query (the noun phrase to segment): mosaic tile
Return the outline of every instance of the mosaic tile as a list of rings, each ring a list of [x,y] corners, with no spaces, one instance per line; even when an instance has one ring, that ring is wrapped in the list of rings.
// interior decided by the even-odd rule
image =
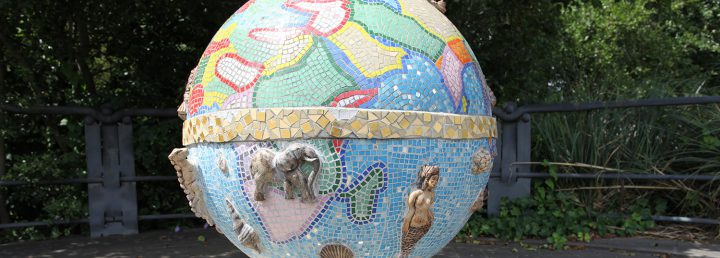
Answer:
[[[236,246],[251,257],[312,257],[335,258],[364,257],[431,257],[450,241],[485,198],[483,191],[490,176],[497,135],[497,121],[491,116],[495,99],[468,43],[448,19],[426,0],[250,0],[227,20],[212,39],[189,78],[179,113],[183,120],[183,149],[176,149],[170,157],[194,213],[212,224]]]
[[[320,153],[323,166],[315,189],[318,202],[308,204],[295,200],[285,200],[281,185],[271,185],[267,201],[259,202],[253,200],[255,182],[250,174],[250,160],[260,148],[268,148],[280,151],[290,145],[289,141],[277,141],[250,143],[202,143],[190,148],[189,160],[198,164],[200,175],[198,182],[205,190],[209,213],[219,228],[240,248],[252,256],[265,257],[282,257],[289,251],[295,257],[316,257],[323,246],[341,241],[357,255],[359,250],[370,253],[369,257],[386,257],[398,254],[401,248],[402,229],[401,225],[407,209],[406,202],[408,195],[417,189],[419,164],[434,164],[441,168],[439,181],[435,190],[434,221],[428,232],[416,243],[412,256],[429,256],[440,250],[462,227],[464,222],[470,215],[470,209],[489,178],[489,173],[472,174],[472,162],[458,162],[457,160],[472,160],[472,149],[490,149],[490,142],[486,139],[462,141],[435,139],[360,140],[316,140],[292,141],[310,145]],[[234,234],[232,214],[228,214],[225,200],[230,200],[243,222],[255,229],[264,249],[261,254],[241,243]],[[226,165],[230,173],[226,174],[217,161],[221,157],[227,159]],[[466,207],[462,211],[456,207]],[[385,229],[377,233],[378,228]]]
[[[256,141],[304,139],[319,137],[364,139],[373,138],[391,139],[416,138],[466,139],[493,138],[497,136],[495,118],[487,116],[475,116],[451,114],[408,111],[383,111],[363,109],[311,108],[296,109],[279,110],[257,109],[241,109],[220,111],[191,118],[184,122],[183,137],[184,145],[206,142],[219,142],[242,141],[246,140],[250,137]],[[409,130],[412,121],[420,121],[413,130]],[[342,113],[345,117],[338,119],[333,113]],[[302,135],[288,133],[293,130],[302,131]],[[263,116],[263,120],[256,119]],[[424,130],[429,127],[433,130]]]

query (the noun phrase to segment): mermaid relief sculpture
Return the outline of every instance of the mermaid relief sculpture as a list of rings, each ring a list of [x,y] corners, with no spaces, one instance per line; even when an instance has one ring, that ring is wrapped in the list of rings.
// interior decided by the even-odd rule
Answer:
[[[317,152],[309,146],[298,144],[291,144],[283,152],[276,152],[270,149],[259,149],[251,161],[250,170],[256,184],[254,197],[256,201],[265,201],[264,193],[265,187],[275,179],[277,173],[281,178],[284,177],[284,187],[286,194],[285,199],[294,199],[294,188],[298,188],[301,193],[301,201],[307,203],[314,201],[315,197],[313,189],[314,182],[317,175],[320,171],[320,161]],[[313,166],[313,170],[306,179],[300,168],[304,162],[310,162]]]
[[[419,240],[429,231],[434,219],[432,208],[435,198],[435,194],[434,190],[439,180],[439,166],[423,166],[419,174],[418,190],[413,191],[408,198],[408,211],[404,219],[402,227],[402,231],[401,252],[400,257],[408,257]]]

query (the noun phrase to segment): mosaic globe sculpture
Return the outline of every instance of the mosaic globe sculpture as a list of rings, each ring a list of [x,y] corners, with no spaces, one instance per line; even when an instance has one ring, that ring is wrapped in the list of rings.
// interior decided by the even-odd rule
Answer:
[[[476,59],[464,38],[443,14],[445,3],[422,0],[252,0],[240,8],[215,35],[189,79],[184,100],[178,111],[183,119],[183,148],[174,150],[170,156],[192,210],[251,257],[429,257],[440,251],[461,229],[474,210],[481,206],[495,151],[496,121],[491,115],[494,99]]]

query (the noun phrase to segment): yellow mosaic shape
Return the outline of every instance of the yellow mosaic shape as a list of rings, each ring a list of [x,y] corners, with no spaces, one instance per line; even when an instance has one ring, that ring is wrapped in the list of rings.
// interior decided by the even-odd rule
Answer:
[[[292,66],[298,63],[312,47],[314,43],[312,36],[308,35],[302,35],[289,40],[278,49],[279,54],[271,58],[264,63],[264,65],[267,69],[263,72],[263,76],[271,75],[279,70]]]
[[[336,33],[328,38],[334,43],[347,55],[350,60],[366,77],[371,78],[381,75],[391,70],[402,68],[402,57],[406,54],[403,48],[386,46],[370,36],[361,26],[353,22],[348,22],[345,26]]]

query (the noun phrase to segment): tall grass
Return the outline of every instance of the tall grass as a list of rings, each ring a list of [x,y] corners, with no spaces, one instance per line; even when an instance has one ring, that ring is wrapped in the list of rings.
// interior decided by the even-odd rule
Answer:
[[[533,159],[564,163],[583,163],[614,170],[638,173],[667,174],[699,174],[720,175],[720,105],[706,106],[626,109],[563,114],[545,114],[533,116],[534,143]],[[627,204],[638,201],[651,201],[655,206],[655,213],[713,218],[720,218],[720,182],[665,181],[565,181],[560,187],[576,193],[581,203],[600,212],[622,212]],[[587,173],[603,171],[582,166],[562,166],[559,172]]]

